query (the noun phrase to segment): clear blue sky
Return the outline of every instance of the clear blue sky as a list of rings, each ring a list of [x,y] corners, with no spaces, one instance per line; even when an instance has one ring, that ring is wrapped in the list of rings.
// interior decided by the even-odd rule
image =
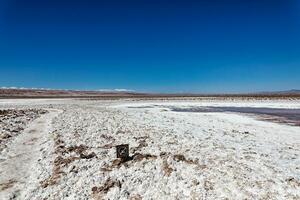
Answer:
[[[124,88],[140,91],[165,92],[243,92],[296,89],[300,89],[300,0],[239,0],[171,1],[143,0],[129,1],[49,0],[0,0],[0,86],[35,87],[81,89]]]

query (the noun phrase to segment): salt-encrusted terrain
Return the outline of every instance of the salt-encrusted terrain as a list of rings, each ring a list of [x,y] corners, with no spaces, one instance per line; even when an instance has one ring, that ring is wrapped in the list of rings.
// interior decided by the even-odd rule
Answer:
[[[28,125],[24,132],[15,137],[1,154],[0,170],[0,199],[300,199],[300,127],[260,120],[254,116],[232,113],[207,113],[175,112],[169,107],[211,106],[234,106],[300,109],[300,102],[296,100],[290,101],[269,100],[265,101],[250,100],[246,101],[210,101],[206,100],[189,102],[157,101],[152,102],[126,101],[39,100],[15,101],[1,100],[0,109],[8,108],[27,109],[31,108],[48,110],[48,112]],[[115,148],[117,144],[129,144],[131,160],[124,162],[116,159]],[[21,166],[20,160],[25,164]]]
[[[0,110],[0,152],[4,149],[6,148],[8,142],[11,140],[23,131],[30,122],[37,118],[42,114],[46,113],[47,112],[43,110],[33,109],[18,110],[14,109],[3,109],[5,110]]]

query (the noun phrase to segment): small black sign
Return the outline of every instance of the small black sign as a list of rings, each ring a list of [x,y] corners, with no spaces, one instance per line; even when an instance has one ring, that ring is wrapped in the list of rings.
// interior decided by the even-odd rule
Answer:
[[[121,158],[123,160],[128,160],[129,158],[129,145],[127,144],[122,144],[124,145],[120,145],[116,146],[116,148],[117,158]]]

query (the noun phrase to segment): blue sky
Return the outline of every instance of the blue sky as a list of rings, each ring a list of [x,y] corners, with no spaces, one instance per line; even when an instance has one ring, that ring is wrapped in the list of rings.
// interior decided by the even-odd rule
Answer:
[[[167,1],[161,0],[117,1],[39,0],[1,0],[0,5],[0,86],[32,87],[78,89],[126,88],[139,91],[162,92],[245,92],[296,89],[300,89],[300,3],[296,0],[243,0]]]

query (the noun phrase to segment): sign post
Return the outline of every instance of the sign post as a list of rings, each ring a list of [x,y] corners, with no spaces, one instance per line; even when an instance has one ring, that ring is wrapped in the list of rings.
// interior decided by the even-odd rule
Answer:
[[[123,162],[124,161],[127,161],[129,158],[129,144],[121,144],[123,145],[118,145],[116,146],[116,150],[117,158],[121,158]]]

